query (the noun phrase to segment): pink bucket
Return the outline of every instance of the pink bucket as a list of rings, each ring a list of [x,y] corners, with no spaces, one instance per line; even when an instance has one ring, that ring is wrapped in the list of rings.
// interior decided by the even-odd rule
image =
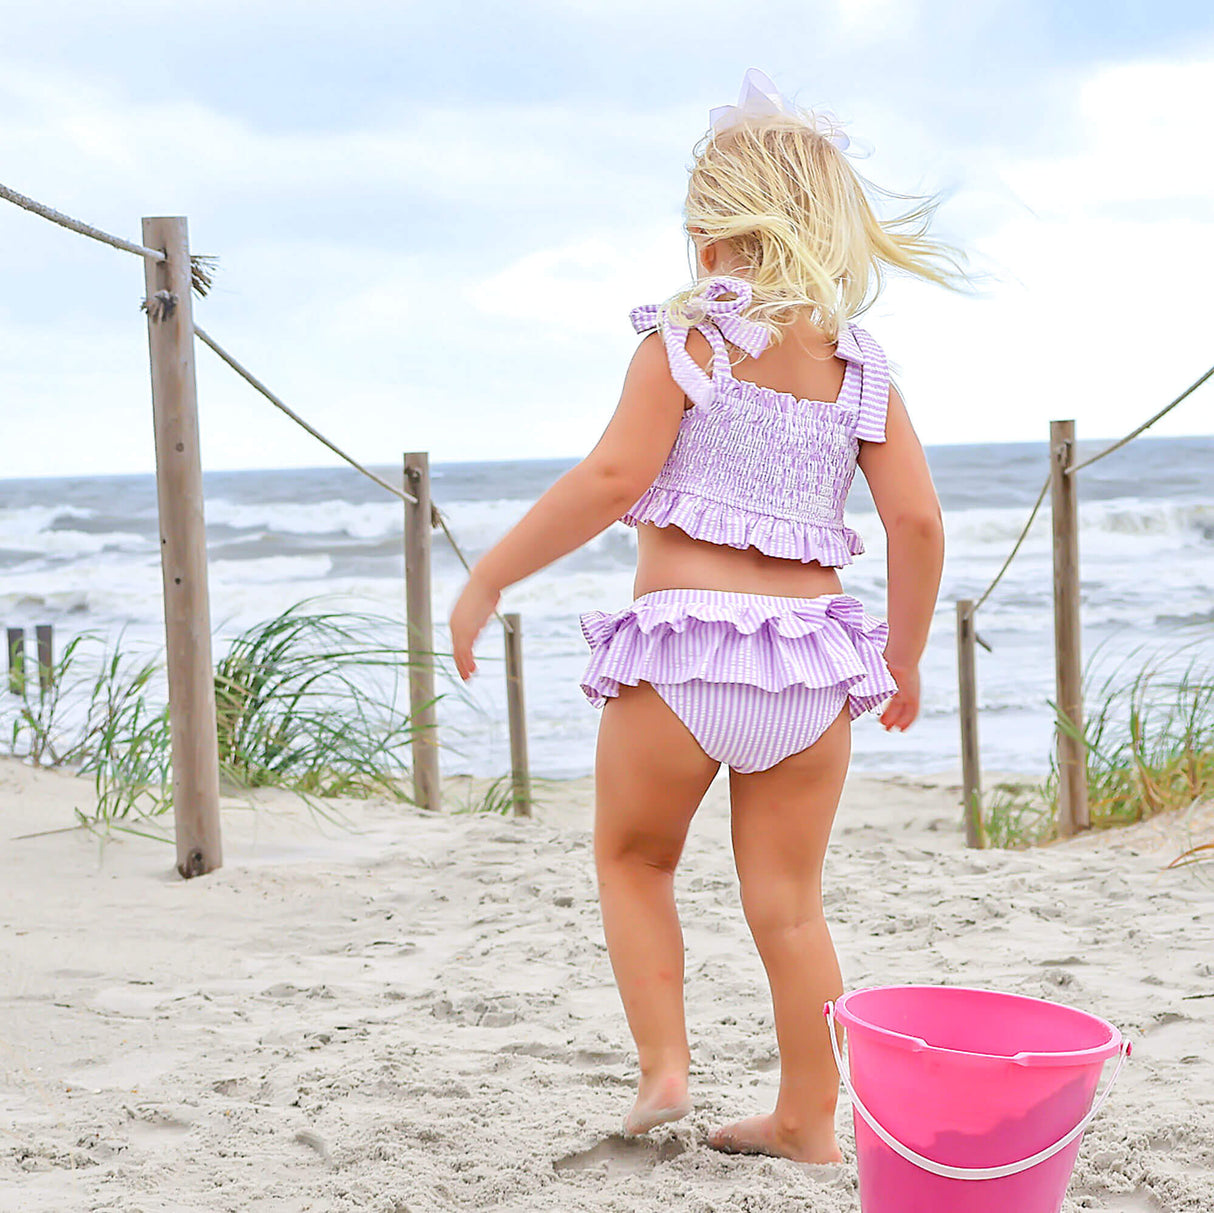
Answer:
[[[1118,1029],[1099,1017],[1039,999],[958,987],[901,986],[855,990],[824,1007],[839,1071],[853,1104],[862,1213],[1059,1213],[1083,1133],[1107,1097],[1131,1048]],[[1092,1105],[1105,1061],[1118,1054],[1119,1061],[1100,1099]],[[849,1068],[844,1069],[835,1029],[836,1017],[847,1029]]]

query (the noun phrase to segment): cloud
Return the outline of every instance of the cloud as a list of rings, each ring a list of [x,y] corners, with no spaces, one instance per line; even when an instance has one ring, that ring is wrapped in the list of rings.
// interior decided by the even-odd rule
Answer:
[[[658,114],[639,115],[622,106],[575,108],[559,105],[422,105],[405,109],[393,119],[359,129],[292,131],[259,129],[243,119],[195,101],[169,99],[151,109],[113,90],[102,90],[67,73],[36,72],[0,60],[0,103],[7,117],[0,134],[0,155],[8,172],[45,165],[44,182],[61,196],[96,199],[97,183],[121,197],[169,192],[184,198],[291,196],[393,196],[467,208],[570,205],[605,191],[614,195],[646,189],[645,162],[656,152],[670,154],[675,126]]]
[[[618,328],[632,307],[665,298],[691,277],[681,226],[676,221],[666,226],[600,231],[564,245],[529,253],[475,284],[470,291],[471,303],[485,317],[502,317],[548,333],[587,336]]]
[[[607,420],[634,342],[627,310],[666,297],[689,277],[679,213],[691,150],[710,105],[732,101],[744,67],[754,62],[807,104],[829,104],[878,149],[860,168],[890,187],[926,194],[944,177],[953,191],[939,212],[939,235],[968,247],[999,279],[983,299],[959,299],[929,285],[894,281],[869,318],[897,362],[919,433],[927,443],[1034,438],[1068,408],[1086,435],[1122,433],[1162,401],[1205,352],[1203,283],[1211,263],[1211,163],[1203,156],[1213,65],[1190,52],[1080,70],[1027,60],[1013,82],[974,69],[993,37],[990,13],[967,18],[964,64],[930,58],[927,4],[880,0],[807,6],[766,5],[771,28],[752,25],[725,46],[706,22],[692,31],[661,7],[622,30],[618,6],[588,0],[569,11],[548,0],[510,10],[508,45],[497,9],[465,37],[445,10],[352,4],[353,24],[324,4],[229,7],[226,33],[193,8],[186,26],[206,51],[159,96],[147,76],[72,49],[91,25],[56,36],[31,7],[19,19],[45,28],[39,48],[0,50],[0,180],[95,224],[136,239],[140,214],[187,213],[194,247],[222,258],[214,293],[195,307],[200,324],[321,429],[361,458],[394,463],[400,449],[430,448],[436,459],[574,455],[589,448]],[[146,339],[137,307],[143,280],[138,262],[0,204],[0,411],[5,416],[9,474],[149,468],[150,438],[127,422],[147,415]],[[200,349],[199,372],[208,467],[314,464],[328,456]],[[133,27],[154,9],[129,0],[122,54],[167,61],[169,24],[141,43]],[[275,22],[285,28],[256,75],[215,39],[263,39]],[[1187,404],[1166,420],[1173,433],[1201,430],[1201,412]],[[864,44],[853,72],[830,62],[827,49]],[[393,46],[371,44],[377,12],[391,18]],[[1044,18],[1034,9],[1017,28],[1026,39]]]
[[[1072,129],[1076,145],[1062,154],[1016,159],[1005,173],[1012,185],[1043,212],[1075,214],[1120,203],[1152,200],[1176,207],[1214,197],[1214,160],[1207,153],[1209,116],[1214,113],[1214,57],[1181,62],[1139,62],[1105,66],[1079,85]]]
[[[921,5],[918,0],[838,0],[832,12],[836,35],[852,44],[882,41],[892,37],[904,38],[910,35],[918,23]]]

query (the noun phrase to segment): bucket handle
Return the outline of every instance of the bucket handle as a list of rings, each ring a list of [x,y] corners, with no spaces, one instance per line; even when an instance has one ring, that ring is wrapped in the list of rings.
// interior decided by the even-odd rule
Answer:
[[[1000,1178],[1023,1172],[1052,1157],[1068,1145],[1087,1128],[1106,1100],[1131,1049],[1130,1041],[1123,1038],[1116,1067],[1103,1092],[1083,1119],[1057,1142],[1035,1154],[1019,1161],[994,1167],[968,1168],[943,1164],[922,1156],[900,1142],[879,1124],[863,1103],[854,1089],[840,1053],[836,1028],[835,1003],[829,1000],[822,1009],[828,1022],[832,1048],[839,1073],[854,1108],[878,1137],[904,1159],[929,1172],[942,1177],[965,1180],[982,1180]]]

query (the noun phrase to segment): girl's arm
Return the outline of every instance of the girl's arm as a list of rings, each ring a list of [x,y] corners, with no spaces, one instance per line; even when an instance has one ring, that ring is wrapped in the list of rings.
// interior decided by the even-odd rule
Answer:
[[[664,346],[659,333],[652,333],[640,343],[628,369],[617,409],[598,443],[581,462],[558,479],[503,538],[477,561],[451,613],[449,622],[456,667],[465,682],[476,668],[472,650],[476,638],[497,606],[501,591],[578,548],[602,532],[644,493],[660,470],[675,442],[684,407],[684,391],[671,378]]]
[[[886,417],[886,441],[879,443],[862,442],[858,461],[887,534],[887,612],[889,631],[884,657],[902,692],[890,702],[880,719],[885,728],[904,730],[914,719],[919,709],[919,661],[926,646],[942,575],[945,537],[941,509],[924,452],[899,392],[892,387]]]

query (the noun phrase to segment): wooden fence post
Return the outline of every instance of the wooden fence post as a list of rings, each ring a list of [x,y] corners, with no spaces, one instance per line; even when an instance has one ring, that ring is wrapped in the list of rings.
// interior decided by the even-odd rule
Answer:
[[[40,689],[46,692],[51,687],[53,671],[53,634],[51,625],[37,625],[35,630],[36,634],[37,657]]]
[[[24,628],[6,628],[8,661],[8,687],[11,694],[19,696],[23,694],[25,681],[25,641]]]
[[[1056,720],[1056,748],[1060,779],[1059,833],[1068,837],[1078,830],[1090,828],[1087,782],[1086,749],[1081,739],[1084,730],[1082,690],[1077,480],[1065,470],[1074,463],[1075,424],[1069,420],[1050,420],[1050,482],[1053,524],[1053,549],[1056,699],[1057,711],[1071,722],[1080,737],[1071,737]]]
[[[531,816],[531,788],[528,764],[527,742],[524,697],[521,616],[515,612],[503,615],[505,626],[506,685],[511,755],[513,809],[516,816]]]
[[[956,614],[963,793],[963,815],[967,847],[980,848],[986,846],[982,820],[975,662],[975,631],[972,600],[957,600]]]
[[[165,251],[165,262],[144,259],[151,374],[170,715],[177,870],[185,878],[204,874],[221,866],[218,753],[207,575],[207,561],[194,356],[190,258],[185,217],[145,217],[142,221],[143,245]]]
[[[441,808],[441,799],[435,694],[431,583],[431,543],[433,515],[428,458],[428,453],[417,452],[404,455],[404,487],[417,501],[405,503],[405,541],[406,593],[414,801],[435,812]]]

